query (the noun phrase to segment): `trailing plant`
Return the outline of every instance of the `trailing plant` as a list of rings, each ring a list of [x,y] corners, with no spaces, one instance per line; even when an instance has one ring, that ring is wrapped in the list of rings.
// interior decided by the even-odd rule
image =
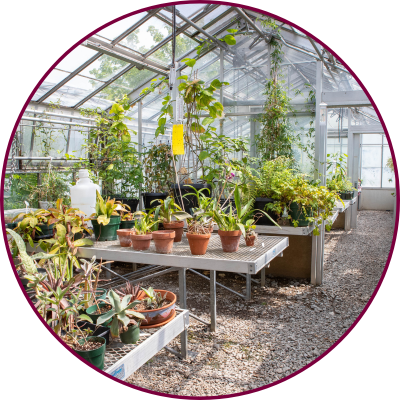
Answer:
[[[143,181],[143,174],[136,147],[136,143],[132,142],[132,135],[137,133],[127,127],[126,120],[133,120],[125,114],[131,107],[128,96],[124,95],[122,99],[117,100],[112,106],[108,114],[103,111],[82,109],[81,114],[85,116],[95,116],[96,120],[96,126],[89,131],[89,136],[83,145],[83,149],[88,158],[87,161],[82,161],[81,168],[85,168],[90,170],[102,181],[103,187],[103,192],[107,195],[118,193],[127,198],[137,197],[140,188]]]
[[[145,173],[144,180],[144,191],[150,193],[159,193],[168,192],[171,184],[175,181],[175,176],[173,162],[177,160],[177,156],[172,156],[171,146],[164,143],[154,144],[147,148],[146,149],[144,154],[143,167]]]

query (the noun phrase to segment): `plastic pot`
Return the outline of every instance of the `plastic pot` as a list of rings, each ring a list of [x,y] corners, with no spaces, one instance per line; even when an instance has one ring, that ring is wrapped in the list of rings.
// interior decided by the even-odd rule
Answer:
[[[199,206],[195,192],[192,188],[193,186],[197,191],[203,188],[207,188],[210,190],[205,190],[201,193],[208,197],[211,197],[212,192],[210,184],[190,183],[192,184],[185,184],[181,185],[175,184],[171,185],[171,189],[173,190],[175,202],[182,208],[186,208],[185,209],[186,212],[191,212],[191,209],[199,207]],[[180,195],[185,196],[183,195],[189,194],[187,197],[183,198],[184,207],[182,206],[181,198]]]
[[[115,201],[119,201],[124,204],[128,205],[130,208],[132,213],[136,211],[139,203],[139,199],[122,197],[123,196],[117,195],[113,195],[115,196],[110,196],[115,198]]]
[[[49,225],[45,224],[37,224],[37,225],[41,230],[41,232],[37,231],[35,231],[35,236],[33,239],[36,241],[40,239],[48,238],[53,236],[53,232],[54,224]]]
[[[257,236],[256,235],[252,235],[250,236],[246,236],[245,238],[246,246],[250,247],[253,246],[254,246]]]
[[[206,253],[208,245],[211,235],[211,233],[205,234],[196,234],[186,233],[186,237],[187,237],[192,255],[203,255]]]
[[[181,242],[183,233],[184,221],[173,221],[171,222],[164,222],[163,224],[164,230],[168,230],[175,231],[175,235],[174,242]]]
[[[120,224],[119,229],[132,229],[135,225],[135,221],[133,220],[131,221],[121,221]]]
[[[175,231],[169,230],[163,230],[161,231],[156,231],[152,232],[152,238],[154,242],[156,250],[157,253],[164,254],[168,254],[172,252],[175,235]]]
[[[155,200],[159,199],[164,200],[168,197],[168,192],[163,192],[165,193],[142,193],[144,205],[145,210],[149,210],[149,209],[157,207],[161,203],[159,202],[155,202],[152,204],[150,203],[154,200]]]
[[[150,310],[140,310],[140,313],[146,318],[142,320],[141,325],[145,326],[159,324],[167,323],[169,318],[173,315],[176,305],[176,295],[169,291],[155,289],[155,292],[160,293],[163,297],[166,293],[166,299],[172,302],[171,303],[158,309]],[[142,293],[138,297],[139,300],[142,300],[148,296],[142,291]]]
[[[139,340],[140,332],[139,324],[134,324],[136,325],[132,325],[128,326],[128,330],[126,332],[120,333],[120,339],[122,343],[127,344],[134,344]]]
[[[97,326],[94,324],[90,323],[87,321],[81,320],[76,323],[78,327],[82,330],[86,329],[90,329],[92,332],[91,336],[99,337],[103,337],[106,341],[107,346],[110,342],[110,328],[108,327],[101,326]]]
[[[131,237],[133,233],[133,231],[129,229],[118,229],[117,232],[118,238],[120,242],[121,247],[131,247],[132,243],[131,241]]]
[[[150,247],[152,236],[151,232],[150,234],[142,235],[138,235],[132,234],[131,237],[131,243],[133,250],[137,251],[141,251],[148,250]]]
[[[276,202],[272,198],[257,197],[255,200],[254,205],[254,209],[263,210],[261,211],[267,212],[276,222],[276,214],[269,212],[266,211],[265,208],[267,204]],[[256,225],[263,225],[272,226],[274,225],[270,219],[264,215],[256,221]],[[257,212],[254,213],[257,214]]]
[[[291,215],[291,224],[293,227],[293,220],[299,221],[298,222],[298,227],[302,227],[307,226],[309,225],[309,221],[305,220],[308,215],[308,217],[312,216],[312,208],[310,207],[306,207],[306,211],[307,215],[306,215],[304,213],[303,208],[300,204],[292,202],[290,205],[289,212],[290,217]]]
[[[102,343],[102,346],[94,350],[84,351],[77,350],[73,349],[76,353],[96,367],[102,370],[104,369],[104,361],[106,346],[106,340],[102,337],[91,336],[86,338],[87,341],[100,342]],[[83,344],[85,342],[85,338],[78,341],[79,344]]]
[[[12,230],[16,228],[18,224],[17,222],[12,222],[10,223],[6,223],[6,228],[11,229],[12,229]]]
[[[92,224],[95,237],[96,241],[112,241],[117,240],[117,230],[119,229],[120,221],[120,216],[111,216],[108,225],[99,224],[96,219],[91,219]]]
[[[92,320],[94,324],[96,324],[99,317],[107,313],[108,311],[104,313],[100,314],[94,314],[98,308],[96,304],[93,304],[95,305],[89,307],[86,309],[86,313]],[[110,319],[101,325],[106,326],[111,321],[111,317]],[[100,308],[107,303],[101,302],[100,302],[98,303]]]
[[[241,232],[240,230],[230,231],[226,231],[218,230],[218,234],[219,234],[222,246],[222,250],[225,252],[229,252],[230,253],[238,251],[240,242]]]
[[[107,290],[108,289],[98,288],[95,292],[95,296],[96,300],[106,300]]]
[[[344,200],[351,200],[354,196],[354,191],[350,191],[346,192],[339,192],[340,196],[341,199]]]

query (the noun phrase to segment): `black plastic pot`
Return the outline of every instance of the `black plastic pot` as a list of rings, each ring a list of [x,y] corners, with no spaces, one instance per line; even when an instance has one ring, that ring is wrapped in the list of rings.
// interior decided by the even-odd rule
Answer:
[[[269,212],[265,210],[266,205],[270,203],[274,203],[276,201],[270,198],[258,197],[255,200],[254,205],[254,209],[258,210],[262,210],[270,215],[272,219],[276,221],[277,217],[276,213]],[[272,226],[274,225],[271,220],[264,215],[259,219],[257,220],[256,225],[263,225]],[[256,211],[255,214],[257,213]]]
[[[115,198],[115,201],[119,201],[129,206],[131,210],[132,213],[136,211],[139,203],[139,199],[131,198],[118,197],[118,195],[113,195],[116,197],[111,196],[111,198]]]
[[[233,198],[228,199],[228,200],[221,198],[219,201],[221,207],[223,206],[225,210],[230,204],[232,207],[232,212],[236,211],[236,209],[235,202]],[[229,212],[229,208],[227,211]]]
[[[110,328],[102,326],[102,325],[97,326],[94,324],[82,320],[77,322],[77,326],[82,330],[85,329],[89,329],[93,331],[93,333],[89,336],[102,337],[106,340],[106,344],[107,346],[110,342]]]
[[[144,204],[145,211],[155,207],[156,207],[161,204],[159,202],[155,202],[151,204],[152,201],[155,200],[159,199],[164,200],[168,197],[168,193],[166,192],[164,193],[142,193]]]
[[[54,226],[54,224],[49,225],[45,224],[39,224],[37,225],[41,230],[41,232],[37,231],[35,231],[35,234],[34,241],[38,241],[42,239],[46,239],[51,238],[54,236],[53,230]]]
[[[354,195],[354,191],[350,191],[346,192],[339,192],[340,196],[342,200],[349,200],[353,199]]]
[[[299,221],[298,222],[298,227],[304,227],[309,225],[310,223],[306,219],[306,217],[308,217],[312,216],[312,211],[313,211],[311,207],[305,207],[307,215],[304,214],[303,208],[300,204],[292,202],[289,209],[289,214],[292,218],[290,222],[293,227],[293,220]]]
[[[192,188],[193,186],[197,191],[204,188],[208,188],[210,190],[204,190],[202,193],[208,197],[211,197],[212,189],[210,184],[198,184],[192,183],[190,184],[185,184],[181,185],[175,184],[170,187],[174,193],[175,202],[182,208],[183,208],[181,201],[180,195],[185,196],[183,195],[189,194],[187,197],[183,198],[184,207],[186,212],[190,212],[192,208],[197,208],[199,206],[195,192]]]
[[[13,222],[11,223],[6,223],[6,228],[10,229],[14,230],[13,229],[17,227],[18,223],[17,222]]]

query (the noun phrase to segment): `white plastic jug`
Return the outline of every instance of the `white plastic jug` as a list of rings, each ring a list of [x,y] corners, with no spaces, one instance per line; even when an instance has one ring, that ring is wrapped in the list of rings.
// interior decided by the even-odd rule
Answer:
[[[71,196],[71,207],[77,208],[86,214],[87,218],[88,217],[95,212],[96,196],[96,190],[100,191],[100,187],[92,182],[89,176],[89,172],[85,169],[81,169],[79,172],[79,179],[75,186],[71,186],[70,190]],[[87,224],[91,227],[91,222]]]

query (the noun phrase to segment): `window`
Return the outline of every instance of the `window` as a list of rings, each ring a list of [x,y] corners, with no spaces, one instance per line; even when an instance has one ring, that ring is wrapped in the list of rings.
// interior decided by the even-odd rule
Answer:
[[[394,173],[386,166],[388,159],[392,156],[384,134],[361,134],[361,174],[362,186],[367,187],[375,187],[380,188],[395,187]]]

